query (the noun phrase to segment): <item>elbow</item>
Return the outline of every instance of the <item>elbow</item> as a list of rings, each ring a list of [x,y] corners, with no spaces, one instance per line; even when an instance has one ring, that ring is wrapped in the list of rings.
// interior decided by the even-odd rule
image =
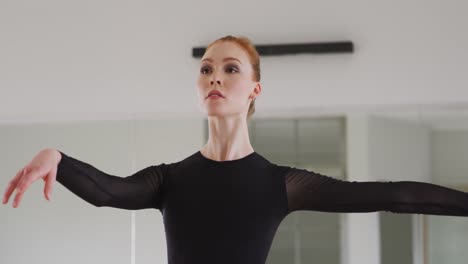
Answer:
[[[407,181],[402,182],[392,182],[393,189],[392,195],[394,203],[395,202],[406,204],[410,204],[418,202],[423,202],[427,198],[421,188],[424,187],[424,183],[413,182]]]
[[[92,203],[92,205],[94,205],[96,207],[102,207],[106,205],[99,203]]]
[[[108,198],[97,198],[99,199],[88,200],[88,204],[89,203],[95,206],[96,207],[101,207],[108,206],[111,202],[112,201]]]

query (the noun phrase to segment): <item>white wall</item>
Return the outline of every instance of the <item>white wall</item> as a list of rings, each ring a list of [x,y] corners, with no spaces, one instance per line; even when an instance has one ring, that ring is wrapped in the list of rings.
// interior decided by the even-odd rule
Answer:
[[[293,56],[262,59],[263,94],[257,101],[258,115],[313,110],[317,111],[350,109],[369,106],[468,103],[467,79],[465,73],[468,63],[468,35],[464,33],[468,18],[465,14],[468,5],[466,1],[432,1],[400,0],[388,2],[365,0],[347,2],[335,0],[286,2],[270,0],[225,2],[210,0],[178,2],[174,1],[53,1],[20,1],[6,0],[0,2],[0,118],[3,123],[31,120],[123,118],[134,112],[140,115],[185,116],[199,115],[195,82],[198,71],[198,60],[191,58],[191,47],[202,45],[227,34],[245,34],[258,44],[351,40],[356,44],[355,54]]]
[[[379,229],[378,213],[351,213],[345,214],[343,225],[343,246],[343,264],[379,264],[380,258]],[[346,127],[347,155],[347,181],[372,181],[373,177],[370,172],[370,163],[369,118],[367,114],[351,114],[347,116]]]

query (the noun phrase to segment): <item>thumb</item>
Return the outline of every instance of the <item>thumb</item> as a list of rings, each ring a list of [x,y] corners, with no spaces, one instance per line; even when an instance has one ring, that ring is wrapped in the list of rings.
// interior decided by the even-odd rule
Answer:
[[[46,199],[50,201],[52,191],[56,176],[57,169],[56,168],[52,168],[45,178],[45,183],[44,194],[46,198]]]

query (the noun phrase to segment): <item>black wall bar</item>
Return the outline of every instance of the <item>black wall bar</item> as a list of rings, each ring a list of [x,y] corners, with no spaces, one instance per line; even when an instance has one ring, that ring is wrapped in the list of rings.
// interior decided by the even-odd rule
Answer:
[[[270,56],[287,55],[303,53],[315,54],[334,53],[352,53],[354,50],[353,43],[350,41],[340,41],[338,42],[329,42],[313,43],[291,44],[260,45],[255,45],[256,48],[260,56]],[[204,54],[206,47],[196,47],[192,49],[192,56],[195,58],[201,58]]]

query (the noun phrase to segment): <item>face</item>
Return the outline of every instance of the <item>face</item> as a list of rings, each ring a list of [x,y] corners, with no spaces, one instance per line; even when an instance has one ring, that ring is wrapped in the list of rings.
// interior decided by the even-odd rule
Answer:
[[[210,116],[226,117],[229,116],[239,116],[246,117],[250,103],[250,101],[260,93],[261,89],[260,84],[253,80],[253,70],[247,53],[239,46],[235,43],[231,42],[221,42],[210,47],[205,53],[200,64],[197,86],[200,108]],[[223,97],[213,96],[208,97],[208,94],[215,89],[219,91]]]

